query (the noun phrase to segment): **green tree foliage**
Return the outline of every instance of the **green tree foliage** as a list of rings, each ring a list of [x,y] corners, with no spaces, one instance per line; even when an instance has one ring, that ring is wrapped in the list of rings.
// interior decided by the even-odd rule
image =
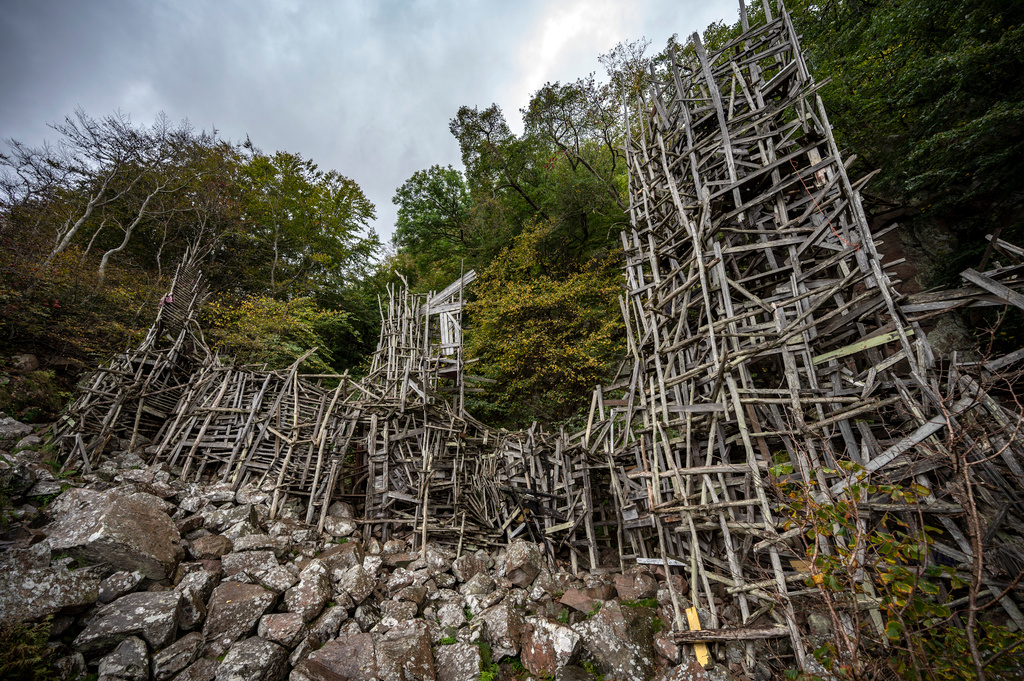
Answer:
[[[96,360],[123,346],[151,322],[157,303],[184,250],[191,244],[210,254],[202,268],[223,303],[234,309],[251,309],[254,324],[273,336],[267,344],[299,353],[315,343],[323,348],[319,359],[347,367],[358,364],[377,331],[376,299],[362,285],[380,242],[369,226],[375,210],[355,182],[336,172],[320,170],[313,161],[285,152],[266,155],[249,143],[234,146],[211,133],[197,133],[185,122],[173,126],[163,115],[151,126],[136,126],[122,113],[96,120],[80,111],[53,126],[58,142],[37,149],[9,140],[9,152],[0,158],[0,319],[5,345]],[[235,328],[222,327],[220,341],[245,357],[246,320],[238,316]],[[280,316],[294,313],[296,329],[278,332],[286,327]],[[251,347],[252,357],[270,362]]]
[[[481,358],[476,370],[497,382],[494,392],[471,406],[478,414],[510,426],[527,424],[532,420],[556,421],[569,417],[585,404],[594,385],[602,380],[623,351],[621,315],[617,314],[617,297],[621,290],[620,276],[608,258],[592,260],[557,278],[546,273],[543,244],[551,223],[532,223],[500,254],[475,284],[476,300],[469,307],[472,324],[467,340],[467,355]]]
[[[312,299],[307,297],[281,301],[268,296],[253,296],[240,300],[230,296],[220,296],[205,307],[201,319],[208,341],[215,350],[232,358],[235,363],[264,365],[272,369],[284,369],[308,350],[317,349],[302,365],[302,370],[318,373],[333,372],[333,348],[346,342],[358,341],[358,333],[351,323],[351,315],[345,311],[323,309]]]
[[[968,242],[961,255],[977,262],[983,233],[1021,226],[1024,191],[1024,60],[1024,3],[993,0],[835,0],[823,3],[802,1],[794,4],[794,19],[803,37],[809,63],[818,80],[832,79],[822,94],[840,143],[862,158],[861,168],[881,170],[871,190],[913,207],[925,219],[946,221]],[[960,271],[959,263],[952,263],[951,270]]]

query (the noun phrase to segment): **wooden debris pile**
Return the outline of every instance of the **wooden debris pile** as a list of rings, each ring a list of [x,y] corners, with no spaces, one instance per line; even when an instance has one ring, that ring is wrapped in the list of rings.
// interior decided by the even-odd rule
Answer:
[[[799,667],[808,668],[800,601],[820,593],[808,583],[801,527],[793,528],[780,485],[796,485],[822,506],[843,500],[861,504],[861,528],[881,531],[893,511],[916,532],[923,523],[942,529],[921,565],[968,565],[973,555],[971,524],[959,480],[968,474],[977,495],[977,508],[1000,560],[986,562],[985,584],[1020,627],[1019,590],[1003,592],[1024,566],[1021,447],[1014,438],[1022,416],[1001,406],[963,366],[939,366],[916,318],[908,316],[868,228],[856,186],[851,184],[788,13],[769,11],[764,24],[744,27],[744,33],[709,55],[696,33],[691,38],[692,53],[680,53],[655,79],[650,100],[637,103],[643,135],[629,143],[631,226],[622,234],[628,291],[623,303],[631,363],[614,386],[597,390],[584,442],[607,457],[620,516],[624,559],[661,564],[688,576],[693,604],[710,612],[709,632],[685,640],[711,640],[728,624],[732,640],[787,636]],[[966,279],[1002,304],[1024,300],[1009,287],[1022,270],[1015,264],[985,274],[965,273]],[[868,491],[868,484],[916,484],[921,493],[923,517]],[[912,304],[916,314],[977,302],[977,292],[927,295]],[[818,538],[821,550],[835,552],[837,539]],[[871,578],[859,571],[865,594],[873,594]],[[677,630],[688,630],[676,600]],[[881,628],[880,613],[868,604],[870,619]],[[853,627],[849,610],[841,621]]]
[[[168,464],[183,481],[213,480],[272,494],[271,515],[296,514],[323,530],[332,500],[352,503],[365,536],[372,533],[385,540],[397,533],[412,536],[417,547],[429,538],[461,548],[500,545],[520,535],[546,544],[552,554],[566,548],[575,564],[582,554],[590,567],[597,564],[586,450],[534,427],[524,434],[491,430],[464,412],[465,393],[482,380],[464,374],[461,323],[463,289],[477,276],[471,270],[440,293],[422,296],[394,287],[382,307],[381,335],[367,375],[358,381],[346,375],[305,374],[299,371],[305,355],[284,371],[226,364],[207,350],[194,317],[202,295],[201,279],[193,265],[183,265],[144,343],[113,360],[89,377],[55,433],[69,465],[76,465],[83,453],[87,471],[107,452],[144,445],[150,461]]]

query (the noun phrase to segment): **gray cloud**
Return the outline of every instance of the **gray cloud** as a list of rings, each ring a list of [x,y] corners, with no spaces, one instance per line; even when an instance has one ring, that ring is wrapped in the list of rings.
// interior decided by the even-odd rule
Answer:
[[[647,36],[659,48],[672,33],[687,34],[715,20],[736,18],[734,0],[594,0],[470,2],[442,0],[355,2],[244,0],[201,2],[194,0],[107,0],[93,3],[51,0],[7,0],[0,16],[0,136],[35,144],[53,136],[45,124],[61,119],[79,106],[95,117],[121,109],[139,123],[149,123],[162,110],[175,120],[187,118],[198,128],[217,128],[223,136],[237,141],[248,135],[261,149],[295,151],[356,180],[378,208],[377,232],[388,239],[396,213],[390,196],[414,172],[435,163],[459,165],[459,149],[447,126],[460,105],[501,104],[514,130],[520,128],[518,110],[543,82],[574,79],[600,69],[596,57],[620,40]]]

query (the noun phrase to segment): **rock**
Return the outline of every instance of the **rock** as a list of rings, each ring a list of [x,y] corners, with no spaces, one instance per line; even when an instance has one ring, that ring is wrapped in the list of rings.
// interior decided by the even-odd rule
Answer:
[[[347,502],[337,501],[333,501],[328,508],[328,516],[336,518],[346,518],[350,519],[355,517],[353,506]]]
[[[341,575],[337,583],[337,587],[346,592],[357,605],[362,603],[373,591],[376,585],[376,580],[360,565],[356,565],[351,568]]]
[[[17,354],[12,356],[12,365],[15,370],[25,372],[37,371],[40,366],[38,359],[34,354],[24,353],[26,354]]]
[[[529,617],[526,622],[526,626],[522,641],[521,659],[525,667],[533,674],[537,676],[552,675],[559,669],[575,662],[582,648],[580,636],[568,626],[556,621],[541,617]]]
[[[323,641],[310,631],[293,651],[289,659],[289,664],[294,667],[307,658],[312,653],[317,650],[323,645]]]
[[[285,613],[264,615],[260,620],[258,627],[258,637],[276,643],[289,650],[293,649],[302,639],[306,633],[305,621],[302,616],[297,613]],[[323,636],[320,640],[326,640]]]
[[[460,601],[446,600],[437,607],[437,612],[438,622],[442,627],[458,629],[465,625],[467,621],[464,610],[464,604]]]
[[[344,572],[350,568],[362,564],[364,557],[362,547],[356,542],[345,542],[347,543],[330,545],[318,557],[327,567],[333,581],[337,581]],[[333,575],[337,572],[337,578]]]
[[[472,595],[484,595],[489,594],[495,591],[495,581],[485,572],[479,572],[459,587],[459,593],[465,596]]]
[[[254,629],[259,621],[271,608],[276,600],[276,595],[260,586],[230,582],[225,582],[215,588],[210,598],[207,617],[203,629],[203,634],[208,642],[214,642],[225,649],[235,641],[245,637]]]
[[[454,553],[435,543],[428,542],[425,547],[425,557],[428,569],[431,575],[448,572],[452,567],[453,561],[455,557]]]
[[[102,581],[99,586],[98,599],[100,603],[109,603],[134,591],[143,579],[143,574],[138,571],[132,572],[124,571],[120,571],[111,575]]]
[[[281,681],[288,673],[288,658],[287,651],[277,644],[258,637],[253,637],[238,642],[233,645],[217,669],[215,676],[216,681]]]
[[[149,679],[150,665],[146,643],[139,638],[132,636],[121,642],[114,651],[103,658],[99,664],[98,673],[100,677],[114,677],[121,681],[145,681]]]
[[[569,588],[564,593],[558,602],[585,614],[590,614],[595,612],[601,607],[601,602],[586,596],[579,590],[575,588]]]
[[[523,540],[516,540],[509,547],[505,557],[505,575],[513,584],[522,588],[528,588],[539,573],[543,565],[541,554],[536,544]]]
[[[210,598],[214,589],[220,581],[219,574],[204,570],[198,570],[185,575],[175,587],[183,596],[183,602],[180,626],[185,629],[191,629],[198,625],[206,616],[207,612],[206,603]]]
[[[511,603],[501,602],[485,610],[479,614],[479,618],[485,625],[485,635],[492,649],[493,660],[497,662],[506,657],[516,656],[520,649],[520,641],[523,633],[525,622],[522,615]]]
[[[418,585],[410,585],[398,591],[394,596],[395,600],[412,602],[417,606],[423,605],[427,595],[427,587]]]
[[[283,566],[276,565],[267,569],[259,570],[252,575],[259,584],[276,593],[282,593],[284,592],[299,582],[298,576]]]
[[[221,535],[215,534],[210,534],[197,538],[190,542],[189,552],[195,560],[200,560],[219,559],[226,554],[230,553],[234,550],[234,546],[231,540]]]
[[[0,625],[29,620],[37,620],[66,609],[80,609],[97,602],[100,579],[87,571],[69,571],[66,567],[48,566],[50,558],[48,548],[45,542],[29,549],[18,551],[9,551],[0,565]]]
[[[184,554],[177,529],[167,514],[154,509],[131,496],[120,495],[115,489],[101,494],[90,490],[74,488],[61,495],[65,511],[49,527],[49,543],[54,552],[62,551],[85,561],[106,563],[116,568],[131,571],[139,570],[145,577],[158,581],[170,577]]]
[[[0,469],[0,486],[6,489],[6,493],[10,496],[14,496],[21,495],[34,488],[37,482],[37,475],[34,469],[24,463],[15,463],[13,466],[4,462]]]
[[[380,607],[382,620],[390,617],[399,622],[412,619],[416,616],[418,609],[417,604],[409,602],[392,600],[388,600],[381,603]]]
[[[596,615],[572,627],[581,636],[584,647],[595,659],[602,674],[626,681],[642,681],[649,678],[653,672],[656,655],[653,642],[653,622],[654,612],[651,608],[639,607],[627,607],[614,600],[606,603]]]
[[[197,660],[188,667],[182,672],[178,676],[174,677],[174,681],[213,681],[217,669],[220,663],[214,659],[201,658]]]
[[[230,483],[217,483],[205,486],[201,491],[201,496],[213,504],[222,504],[234,501],[236,495]]]
[[[341,606],[328,607],[309,627],[309,631],[315,634],[320,640],[329,641],[337,636],[342,623],[348,618],[348,613],[346,608]]]
[[[479,646],[468,643],[458,642],[451,645],[441,645],[434,649],[434,663],[437,681],[467,681],[480,679],[480,671],[481,659]]]
[[[152,658],[152,668],[155,681],[165,681],[173,676],[196,660],[201,652],[204,640],[201,634],[197,632],[190,632],[170,645],[154,654]]]
[[[659,671],[652,679],[652,681],[710,681],[711,677],[708,672],[696,660],[692,660],[687,664],[683,664],[665,669]]]
[[[433,655],[431,651],[431,644],[426,623],[420,620],[407,622],[402,626],[393,629],[375,640],[375,646],[379,681],[432,681],[436,678]]]
[[[828,614],[817,611],[812,611],[807,614],[807,622],[810,629],[813,634],[824,636],[831,634],[832,628],[832,621]]]
[[[480,557],[474,554],[464,554],[453,562],[451,568],[452,572],[459,582],[466,582],[477,574],[486,572],[487,568],[485,561]]]
[[[237,552],[252,551],[261,551],[268,550],[272,551],[278,560],[284,559],[288,554],[290,550],[290,546],[288,542],[280,538],[272,537],[267,534],[260,533],[240,537],[235,541],[233,550]]]
[[[615,587],[618,597],[623,600],[636,601],[656,597],[658,589],[658,584],[654,577],[646,572],[633,571],[626,574],[614,575]]]
[[[261,571],[268,570],[278,566],[278,562],[275,555],[272,551],[261,550],[257,551],[234,552],[223,555],[220,559],[225,576],[230,576],[243,571],[251,575]]]
[[[333,537],[340,538],[348,537],[354,533],[357,528],[357,526],[354,520],[345,518],[336,518],[328,515],[324,520],[324,530]]]
[[[358,606],[353,614],[353,618],[363,632],[369,631],[379,623],[380,619],[380,613],[376,606],[369,603]]]
[[[320,560],[314,560],[302,571],[299,584],[285,591],[285,603],[289,612],[299,613],[306,622],[312,621],[319,614],[330,599],[332,594],[330,582],[327,576],[327,568]]]
[[[204,527],[212,532],[221,533],[233,526],[243,522],[253,527],[258,527],[259,523],[257,514],[254,507],[250,505],[217,508],[207,507],[200,510],[200,514],[204,517]]]
[[[373,635],[360,633],[340,637],[336,640],[327,642],[323,647],[310,654],[306,660],[298,664],[291,673],[290,681],[337,681],[341,679],[348,681],[369,681],[379,679]]]
[[[173,641],[177,630],[183,599],[178,591],[164,592],[140,592],[129,594],[101,608],[96,616],[74,640],[73,647],[87,655],[101,653],[112,648],[130,636],[139,636],[155,649],[163,648]]]
[[[20,454],[26,450],[35,450],[41,447],[43,443],[42,438],[37,435],[31,434],[25,436],[15,444],[12,451]]]
[[[76,680],[86,676],[88,670],[84,657],[80,652],[58,658],[54,664],[54,669],[60,679],[72,679]]]
[[[11,451],[16,443],[32,433],[32,426],[22,423],[11,417],[2,417],[0,420],[0,450]]]
[[[31,498],[43,497],[60,494],[67,485],[54,480],[39,480],[28,491],[24,493],[24,496]]]

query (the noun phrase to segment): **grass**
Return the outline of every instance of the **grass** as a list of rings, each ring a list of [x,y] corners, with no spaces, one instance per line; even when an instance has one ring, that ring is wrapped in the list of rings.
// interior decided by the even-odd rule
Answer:
[[[626,607],[631,607],[635,608],[644,607],[657,609],[658,605],[657,598],[650,598],[635,600],[623,600],[622,605]]]
[[[439,645],[454,645],[457,641],[456,637],[450,636],[446,636],[439,641]]]
[[[56,657],[55,651],[48,646],[51,623],[48,617],[44,622],[36,625],[16,624],[3,628],[0,632],[0,679],[17,679],[25,681],[56,681],[60,678],[53,667]]]

